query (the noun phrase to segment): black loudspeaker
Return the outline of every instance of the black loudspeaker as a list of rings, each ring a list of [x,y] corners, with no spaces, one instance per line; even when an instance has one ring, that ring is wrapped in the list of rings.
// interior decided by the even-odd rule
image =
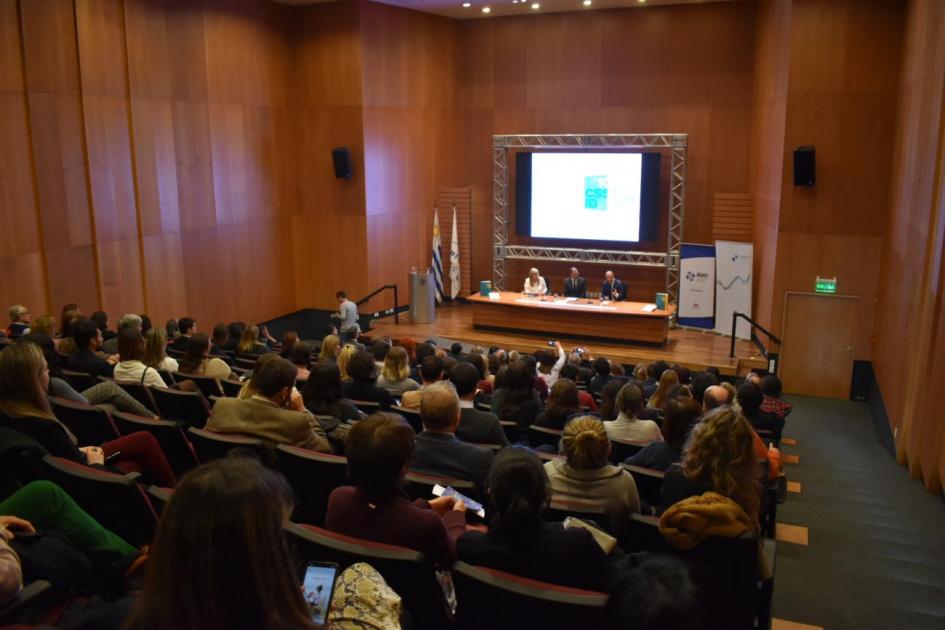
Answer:
[[[335,177],[339,179],[352,179],[352,168],[350,152],[347,147],[339,147],[332,150],[332,155]]]
[[[874,378],[871,362],[867,361],[855,360],[853,364],[851,379],[850,401],[868,401],[872,382]]]
[[[811,146],[802,146],[795,149],[793,166],[794,174],[794,186],[813,186],[815,183],[815,147]]]

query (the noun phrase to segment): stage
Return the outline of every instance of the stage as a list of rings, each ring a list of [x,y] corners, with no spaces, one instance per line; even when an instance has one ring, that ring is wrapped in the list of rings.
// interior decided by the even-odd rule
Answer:
[[[660,359],[698,370],[713,365],[726,375],[743,375],[753,368],[765,369],[767,363],[750,342],[740,340],[736,342],[736,358],[729,358],[730,338],[713,333],[679,329],[669,329],[665,346],[659,347],[642,345],[610,344],[563,336],[558,338],[567,349],[577,346],[588,348],[594,357],[603,356],[626,364],[647,363]],[[548,337],[541,332],[534,335],[474,329],[473,324],[473,306],[467,303],[456,302],[437,308],[437,322],[430,324],[412,324],[407,313],[400,315],[400,324],[395,324],[392,317],[376,320],[367,337],[387,336],[396,339],[405,336],[412,337],[418,342],[434,337],[487,348],[494,345],[507,349],[531,352],[540,347],[545,347]]]

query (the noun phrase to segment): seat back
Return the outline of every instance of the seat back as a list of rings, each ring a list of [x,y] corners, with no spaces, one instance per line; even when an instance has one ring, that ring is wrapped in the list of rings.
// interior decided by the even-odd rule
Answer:
[[[88,373],[66,370],[62,370],[63,376],[73,389],[79,392],[81,392],[94,386],[99,382],[95,377]]]
[[[464,562],[457,562],[451,570],[458,603],[456,613],[458,625],[465,630],[517,630],[523,628],[559,629],[585,628],[589,630],[606,627],[605,618],[606,594],[561,586],[517,576],[494,569],[470,565]]]
[[[366,562],[376,569],[395,592],[401,596],[404,606],[409,612],[416,629],[440,630],[452,624],[452,617],[436,575],[434,566],[422,553],[406,548],[346,536],[310,525],[302,525],[290,522],[286,528],[295,544],[297,555],[302,562],[316,561],[337,563],[342,570],[357,562]]]
[[[421,418],[419,410],[406,408],[398,406],[392,406],[390,411],[398,414],[405,418],[418,435],[423,429]]]
[[[157,369],[158,373],[168,387],[172,387],[176,384],[172,375],[168,370],[164,369]]]
[[[65,425],[75,436],[80,445],[98,445],[119,437],[119,433],[108,413],[101,409],[85,403],[78,403],[64,398],[50,397],[53,412],[57,419]]]
[[[547,445],[552,447],[557,451],[563,431],[550,428],[532,425],[528,427],[528,443],[534,448],[543,445]]]
[[[173,376],[178,384],[188,380],[192,381],[203,395],[207,398],[211,396],[222,396],[223,392],[217,379],[207,376],[177,372]]]
[[[238,448],[245,448],[256,454],[262,461],[266,461],[267,457],[264,452],[263,441],[255,438],[237,434],[224,434],[191,427],[187,431],[187,436],[196,451],[199,460],[203,463],[218,459],[227,457],[232,450]]]
[[[158,408],[149,388],[138,382],[128,382],[115,380],[115,383],[120,386],[123,390],[144,406],[155,413],[159,413]],[[109,380],[101,377],[100,380]]]
[[[152,434],[158,442],[173,471],[178,478],[199,464],[195,451],[183,431],[179,423],[166,420],[156,420],[122,412],[116,412],[111,416],[121,435],[126,435],[140,431],[146,431]]]
[[[549,522],[562,522],[568,517],[574,517],[597,526],[601,529],[615,536],[619,533],[615,530],[615,526],[606,509],[599,501],[586,501],[552,494],[551,500],[543,513],[544,519]]]
[[[500,424],[509,442],[512,444],[518,443],[521,438],[521,430],[517,423],[513,421],[501,420]]]
[[[373,401],[351,400],[350,402],[356,406],[359,410],[368,415],[375,413],[380,411],[380,404]]]
[[[41,444],[26,434],[11,428],[0,426],[0,500],[5,499],[25,484],[45,477],[45,468],[42,462],[42,458],[49,453]]]
[[[656,507],[660,505],[661,501],[661,493],[665,472],[649,468],[629,465],[625,464],[621,466],[630,473],[634,480],[640,498],[652,507]]]
[[[157,388],[151,388],[150,392],[153,396],[158,408],[160,417],[164,419],[185,423],[189,426],[201,428],[205,425],[210,414],[209,405],[201,392],[187,392],[169,389]]]
[[[627,440],[616,438],[611,438],[611,450],[609,458],[612,464],[619,465],[627,458],[636,454],[649,444],[649,441],[641,441]]]
[[[243,385],[241,382],[225,379],[220,381],[220,385],[224,395],[228,397],[238,397]]]
[[[131,544],[137,546],[149,543],[157,525],[158,517],[143,489],[133,480],[128,477],[102,469],[88,466],[66,459],[47,455],[43,459],[49,478],[64,490],[87,512],[106,528],[118,534]]]
[[[346,458],[336,455],[327,454],[293,446],[279,445],[277,449],[278,465],[294,490],[297,500],[293,516],[293,520],[323,527],[329,496],[334,489],[349,483]]]
[[[482,502],[478,488],[474,482],[451,477],[428,474],[414,471],[409,471],[405,477],[407,494],[412,500],[421,499],[427,500],[434,497],[432,490],[435,485],[440,485],[444,487],[450,486],[461,493],[478,502]]]

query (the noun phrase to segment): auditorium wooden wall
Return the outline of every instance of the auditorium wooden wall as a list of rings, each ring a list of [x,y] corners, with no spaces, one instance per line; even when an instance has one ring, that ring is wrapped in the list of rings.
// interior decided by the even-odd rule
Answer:
[[[874,366],[889,419],[895,434],[898,456],[932,492],[941,492],[945,481],[945,429],[939,385],[945,380],[945,276],[943,268],[945,229],[945,124],[945,109],[945,6],[937,0],[910,0],[906,32],[899,91],[899,102],[893,158],[890,204],[882,263],[882,276],[877,315]]]

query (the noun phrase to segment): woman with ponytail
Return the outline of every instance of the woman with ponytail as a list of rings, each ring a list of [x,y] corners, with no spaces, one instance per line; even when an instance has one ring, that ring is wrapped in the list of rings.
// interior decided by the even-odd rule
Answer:
[[[561,442],[566,460],[553,460],[546,462],[545,467],[550,481],[552,494],[563,499],[595,503],[606,509],[616,529],[632,514],[640,512],[640,501],[633,478],[625,469],[608,463],[611,445],[602,420],[593,416],[581,416],[568,422],[563,431]]]
[[[500,450],[490,470],[488,493],[495,513],[489,532],[468,531],[457,542],[458,559],[473,565],[489,567],[521,576],[565,586],[600,591],[607,590],[614,574],[614,566],[587,530],[578,528],[564,529],[561,523],[544,522],[542,515],[550,496],[548,478],[538,457],[528,448],[513,446]]]

